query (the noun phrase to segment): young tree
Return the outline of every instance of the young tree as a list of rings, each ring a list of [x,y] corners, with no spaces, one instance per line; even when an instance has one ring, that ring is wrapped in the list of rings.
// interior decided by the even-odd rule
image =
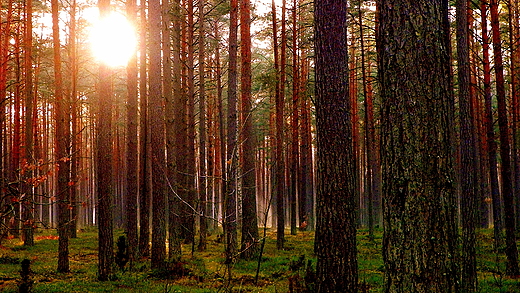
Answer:
[[[444,0],[427,1],[393,0],[384,0],[380,3],[379,27],[377,33],[379,58],[378,62],[382,104],[382,149],[384,216],[383,256],[385,264],[385,292],[456,292],[459,279],[456,267],[457,226],[456,221],[453,150],[452,144],[454,116],[451,83],[449,39],[446,30],[448,2]]]
[[[355,203],[356,174],[352,141],[352,123],[350,109],[348,70],[347,43],[347,19],[347,1],[317,0],[314,5],[315,26],[316,96],[317,158],[317,220],[315,246],[315,252],[317,256],[317,292],[357,292],[358,286],[356,240]]]

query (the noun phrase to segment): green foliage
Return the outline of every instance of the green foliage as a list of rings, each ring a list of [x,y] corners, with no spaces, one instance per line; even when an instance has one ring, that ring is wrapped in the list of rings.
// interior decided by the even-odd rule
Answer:
[[[208,237],[208,250],[192,255],[188,246],[183,247],[184,254],[181,261],[169,263],[166,269],[159,271],[150,271],[149,259],[142,259],[127,265],[125,271],[118,269],[114,280],[107,282],[97,282],[97,230],[88,229],[79,233],[77,239],[70,239],[70,258],[71,272],[64,274],[56,272],[58,242],[55,231],[40,231],[35,237],[36,245],[22,250],[23,242],[17,239],[6,240],[5,246],[0,247],[0,292],[18,292],[18,287],[21,281],[20,272],[20,261],[28,258],[31,262],[31,270],[32,292],[216,292],[312,292],[316,258],[313,252],[314,232],[301,232],[297,235],[286,235],[287,245],[285,250],[281,251],[276,250],[276,231],[268,231],[265,250],[261,265],[258,284],[255,284],[256,260],[239,260],[232,267],[233,280],[231,284],[227,283],[222,243],[218,243],[216,234]],[[479,292],[520,292],[520,281],[505,277],[505,258],[501,255],[497,257],[493,250],[492,230],[485,229],[478,232],[478,250]],[[364,292],[381,292],[384,281],[384,266],[381,254],[382,244],[382,230],[376,230],[374,238],[370,238],[367,230],[359,230],[357,235],[359,270],[359,282]],[[119,231],[113,236],[117,239],[123,233]],[[116,246],[113,253],[117,253]]]

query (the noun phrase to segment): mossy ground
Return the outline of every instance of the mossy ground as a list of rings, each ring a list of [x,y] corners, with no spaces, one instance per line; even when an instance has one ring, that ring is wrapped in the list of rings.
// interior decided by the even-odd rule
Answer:
[[[203,252],[193,251],[191,245],[183,246],[182,266],[187,272],[182,276],[169,276],[169,272],[156,272],[150,270],[150,263],[148,259],[142,259],[134,263],[131,269],[128,264],[124,272],[115,267],[114,280],[106,282],[97,282],[97,231],[89,230],[78,233],[78,238],[70,240],[70,263],[71,273],[56,273],[58,241],[54,230],[44,230],[36,234],[36,246],[26,248],[19,239],[6,240],[0,248],[0,292],[17,292],[20,278],[20,261],[29,258],[32,262],[33,292],[180,292],[289,292],[290,283],[294,290],[303,283],[310,263],[310,269],[315,268],[316,261],[313,251],[314,232],[300,232],[296,235],[286,235],[286,249],[282,251],[276,250],[276,235],[274,231],[267,231],[266,245],[260,268],[259,281],[255,282],[257,260],[240,260],[231,266],[233,279],[230,284],[227,280],[227,269],[224,263],[223,244],[218,242],[216,233],[209,237],[207,250]],[[498,257],[493,251],[492,230],[480,230],[478,238],[478,250],[479,292],[520,292],[520,280],[508,278],[503,275],[505,263],[503,255]],[[376,231],[374,239],[370,239],[366,230],[359,230],[357,239],[358,243],[359,281],[361,285],[361,292],[382,292],[384,276],[384,267],[381,253],[382,231]],[[115,234],[115,241],[122,232],[118,230]]]

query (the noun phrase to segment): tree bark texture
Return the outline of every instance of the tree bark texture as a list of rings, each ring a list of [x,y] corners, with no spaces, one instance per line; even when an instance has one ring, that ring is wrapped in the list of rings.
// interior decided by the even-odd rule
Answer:
[[[355,167],[352,139],[351,103],[349,97],[349,79],[347,49],[347,29],[346,24],[347,10],[347,1],[317,0],[315,4],[315,15],[316,105],[317,146],[317,221],[315,245],[315,252],[317,256],[317,292],[357,292],[358,285],[356,239],[355,202],[357,173]]]
[[[456,243],[457,239],[455,185],[452,139],[453,116],[450,65],[450,52],[445,24],[448,6],[445,0],[428,1],[392,0],[381,0],[378,35],[379,69],[382,103],[382,149],[384,216],[383,256],[385,264],[385,292],[456,292],[458,279],[456,264]]]
[[[242,228],[241,251],[241,256],[247,259],[252,258],[256,253],[258,246],[259,234],[257,220],[257,213],[256,176],[255,160],[256,152],[256,137],[253,128],[251,85],[251,38],[250,31],[251,19],[250,0],[240,0],[240,9],[241,63],[241,119],[243,129],[241,133],[241,143],[243,159],[242,169]]]
[[[478,169],[475,158],[477,154],[476,149],[476,142],[472,111],[471,110],[470,73],[469,36],[468,11],[468,0],[458,0],[456,5],[457,35],[457,53],[460,120],[460,144],[461,166],[460,172],[461,180],[461,206],[462,242],[461,269],[462,269],[461,282],[461,288],[462,292],[476,292],[477,286],[476,249],[475,251],[476,239],[476,234],[475,229],[478,209],[476,204],[478,183],[477,179]]]
[[[520,270],[518,264],[518,251],[516,243],[514,211],[514,198],[513,181],[511,159],[511,145],[509,135],[509,127],[508,123],[504,74],[500,33],[498,9],[498,0],[490,0],[491,27],[492,29],[493,55],[495,74],[498,113],[498,120],[500,135],[500,157],[502,162],[501,167],[502,191],[502,195],[504,203],[504,224],[506,232],[506,246],[505,251],[507,259],[506,264],[506,274],[509,276],[516,276],[520,275]]]
[[[66,109],[69,105],[64,98],[61,65],[61,56],[60,52],[61,48],[59,35],[58,0],[53,0],[51,3],[53,31],[54,74],[55,82],[56,122],[56,136],[55,140],[56,161],[58,165],[57,183],[58,205],[58,233],[59,237],[58,252],[58,266],[57,270],[60,272],[68,272],[69,270],[68,226],[69,222],[69,208],[70,204],[68,199],[70,164],[69,160],[68,147],[70,142],[69,123],[69,118]]]

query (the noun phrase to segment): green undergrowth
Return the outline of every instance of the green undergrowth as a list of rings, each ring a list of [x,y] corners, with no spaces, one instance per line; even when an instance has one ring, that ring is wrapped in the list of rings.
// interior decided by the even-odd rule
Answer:
[[[313,292],[316,258],[313,252],[314,232],[298,231],[297,235],[286,234],[285,250],[280,251],[276,249],[276,232],[268,229],[265,247],[257,282],[255,281],[258,260],[239,260],[230,266],[233,279],[229,282],[228,268],[224,263],[224,247],[216,233],[208,238],[207,250],[203,252],[193,251],[191,245],[183,245],[183,256],[180,262],[169,264],[167,269],[159,271],[150,269],[150,260],[145,258],[125,266],[124,270],[114,267],[115,274],[112,281],[97,282],[97,231],[91,228],[78,233],[78,238],[70,239],[70,273],[56,273],[58,241],[54,230],[39,231],[35,236],[36,246],[26,248],[19,239],[5,240],[0,248],[0,292],[19,292],[21,260],[25,259],[31,260],[33,292],[171,292],[191,292],[195,293],[216,292]],[[477,255],[479,276],[479,292],[520,292],[520,285],[518,280],[505,277],[505,259],[502,253],[498,258],[493,249],[492,230],[479,230]],[[369,237],[367,230],[359,229],[357,237],[360,292],[382,292],[384,276],[384,266],[381,254],[382,244],[382,231],[376,230],[374,237]],[[117,231],[114,236],[114,244],[122,232]]]

